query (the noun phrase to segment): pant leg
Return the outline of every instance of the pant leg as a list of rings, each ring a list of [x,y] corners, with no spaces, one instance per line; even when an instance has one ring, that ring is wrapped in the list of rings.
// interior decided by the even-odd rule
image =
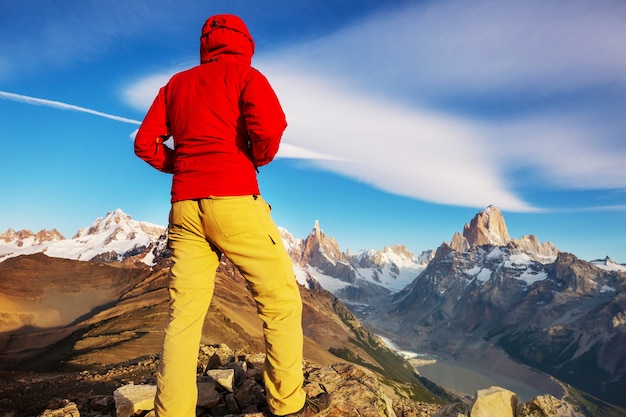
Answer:
[[[157,394],[155,400],[155,409],[157,417],[196,417],[197,391],[196,376],[199,345],[204,321],[213,293],[215,272],[219,264],[219,256],[212,248],[203,235],[196,201],[182,201],[173,203],[170,215],[169,240],[172,263],[169,286],[170,299],[169,320],[165,330],[161,360],[157,374]]]
[[[237,197],[214,198],[202,200],[200,206],[205,234],[238,268],[247,281],[252,294],[256,302],[258,314],[264,324],[264,334],[266,349],[266,358],[264,376],[269,405],[273,413],[283,415],[297,411],[303,407],[306,395],[302,388],[303,380],[302,364],[303,360],[302,303],[291,260],[282,242],[279,231],[270,216],[270,207],[260,196],[243,196]]]

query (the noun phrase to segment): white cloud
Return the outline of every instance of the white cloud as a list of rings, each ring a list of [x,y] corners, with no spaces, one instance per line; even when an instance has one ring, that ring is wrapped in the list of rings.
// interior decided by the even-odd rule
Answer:
[[[439,203],[479,207],[495,204],[504,210],[526,211],[534,209],[507,189],[491,161],[489,150],[482,141],[482,127],[469,121],[430,112],[401,107],[396,104],[358,93],[345,90],[329,81],[302,74],[293,74],[290,68],[282,69],[266,67],[266,72],[279,96],[288,118],[289,126],[284,136],[279,157],[312,159],[317,166],[370,184],[378,188],[397,194]],[[141,80],[127,89],[125,96],[129,104],[146,110],[159,88],[170,76],[154,75]]]
[[[320,167],[362,181],[389,192],[443,204],[479,207],[494,204],[504,210],[529,211],[537,209],[517,195],[509,180],[517,171],[531,172],[533,176],[516,180],[536,181],[566,189],[626,188],[626,155],[624,123],[598,124],[614,111],[615,101],[608,101],[600,107],[587,104],[579,93],[587,93],[594,87],[611,85],[617,102],[626,103],[626,2],[607,0],[592,4],[581,0],[557,1],[500,2],[493,0],[470,2],[450,0],[409,6],[402,10],[376,15],[317,40],[262,56],[255,62],[276,89],[287,114],[289,124],[280,156],[310,158]],[[464,113],[449,104],[459,99],[468,108],[477,96],[493,108],[511,101],[543,103],[537,111],[530,106],[522,113],[508,112],[504,118],[482,113],[480,107]],[[156,75],[137,83],[127,91],[127,99],[133,106],[147,108],[165,78]],[[437,107],[425,104],[443,101],[449,105]]]
[[[288,117],[289,127],[284,138],[286,142],[316,150],[327,155],[334,155],[338,159],[314,161],[318,166],[353,178],[390,192],[438,203],[482,207],[493,203],[506,210],[531,210],[530,206],[506,189],[492,163],[490,150],[483,141],[483,127],[473,122],[428,111],[402,107],[391,102],[346,90],[326,80],[317,80],[312,76],[288,74],[269,67],[267,73],[280,97]]]
[[[626,188],[626,153],[624,123],[607,122],[626,98],[626,3],[608,0],[593,4],[578,0],[546,3],[538,0],[518,3],[491,1],[464,2],[451,0],[409,6],[402,10],[375,16],[313,42],[276,53],[266,59],[267,68],[280,68],[271,80],[284,85],[281,97],[301,121],[309,123],[297,138],[303,146],[328,147],[340,152],[343,145],[353,154],[360,153],[364,167],[332,164],[323,165],[397,193],[431,201],[465,205],[496,204],[508,210],[530,208],[519,200],[507,180],[520,170],[534,173],[528,180],[568,189]],[[499,103],[531,103],[518,114],[513,110],[498,118],[481,111],[486,102],[496,111]],[[456,101],[470,108],[469,115],[449,110]],[[593,88],[610,86],[612,97],[600,98]],[[449,105],[438,108],[406,103],[435,103],[443,101]],[[296,82],[285,80],[289,73],[301,76]],[[396,109],[382,103],[396,99]],[[366,152],[369,143],[380,152]],[[434,177],[428,185],[415,183]],[[402,171],[407,166],[411,158],[415,167]],[[379,171],[373,179],[366,171]],[[596,97],[591,105],[586,97]],[[313,73],[318,80],[305,77]]]
[[[123,92],[123,98],[127,104],[136,109],[142,111],[147,111],[159,91],[159,89],[167,83],[169,79],[176,71],[172,70],[167,72],[156,74],[141,78],[127,87]]]
[[[604,0],[597,2],[582,0],[504,2],[496,0],[463,1],[443,0],[435,2],[421,2],[358,22],[326,37],[290,50],[284,58],[302,67],[315,68],[320,72],[341,76],[345,82],[373,82],[372,88],[377,88],[377,84],[399,88],[420,87],[420,94],[448,94],[506,90],[518,90],[530,87],[553,91],[595,85],[599,82],[615,82],[626,86],[626,3],[620,0]]]
[[[530,169],[534,174],[529,179],[566,189],[626,189],[626,143],[619,137],[611,140],[613,131],[607,132],[604,126],[582,120],[575,114],[565,116],[559,115],[545,115],[492,126],[489,131],[497,159],[501,161],[502,171],[509,172],[518,169]]]
[[[308,149],[307,148],[295,145],[283,141],[280,146],[277,156],[279,158],[306,159],[310,159],[317,160],[315,159],[326,160],[341,160],[342,158],[327,154],[325,154]]]

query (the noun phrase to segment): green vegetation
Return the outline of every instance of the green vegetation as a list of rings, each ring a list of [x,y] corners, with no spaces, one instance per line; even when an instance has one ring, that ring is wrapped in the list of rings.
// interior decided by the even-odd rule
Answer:
[[[539,334],[542,330],[531,328],[524,331],[503,337],[498,343],[513,359],[549,374],[558,379],[574,386],[580,394],[578,397],[586,399],[585,406],[591,408],[608,406],[607,400],[615,404],[623,405],[623,382],[613,380],[609,373],[598,366],[598,361],[600,345],[595,345],[582,355],[574,356],[580,346],[571,329],[564,329],[560,337],[541,338]],[[624,409],[618,408],[619,412],[615,415],[626,416]],[[595,416],[609,416],[603,411],[598,414],[589,414]]]
[[[605,402],[585,392],[576,389],[568,385],[568,394],[565,399],[570,403],[577,406],[588,416],[599,417],[599,416],[606,417],[622,417],[626,415],[626,409],[615,406]]]

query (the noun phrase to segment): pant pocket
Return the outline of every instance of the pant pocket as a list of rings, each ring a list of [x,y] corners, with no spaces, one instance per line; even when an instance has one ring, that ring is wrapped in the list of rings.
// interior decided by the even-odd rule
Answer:
[[[257,230],[261,225],[259,217],[255,207],[255,201],[253,196],[238,196],[236,197],[214,197],[210,199],[203,200],[203,204],[210,204],[210,211],[212,220],[224,238],[233,238]]]

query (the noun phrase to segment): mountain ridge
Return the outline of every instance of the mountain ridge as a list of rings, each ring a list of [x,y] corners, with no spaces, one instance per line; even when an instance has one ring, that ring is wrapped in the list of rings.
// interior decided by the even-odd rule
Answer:
[[[167,227],[136,220],[118,208],[95,220],[91,225],[80,228],[69,240],[56,229],[43,229],[37,232],[26,229],[16,231],[11,228],[0,234],[0,262],[13,256],[42,252],[49,256],[82,260],[97,260],[98,255],[108,262],[117,261],[121,262],[130,257],[134,263],[140,262],[148,266],[154,266],[161,259],[154,254],[165,250]],[[365,249],[353,254],[342,252],[336,238],[327,235],[316,220],[310,234],[303,239],[294,237],[287,229],[279,227],[283,240],[296,264],[311,264],[310,260],[320,253],[329,260],[330,265],[346,263],[368,268],[375,267],[382,268],[390,261],[397,265],[392,267],[397,275],[403,267],[421,272],[439,248],[423,250],[417,257],[402,244],[389,245],[381,249]],[[496,206],[488,206],[463,227],[463,232],[456,232],[449,242],[441,243],[457,251],[463,251],[478,245],[504,246],[512,241],[539,262],[553,262],[559,251],[551,242],[541,242],[532,233],[518,238],[510,238],[501,212]],[[608,257],[589,261],[597,265],[626,271],[626,266],[613,261]],[[344,271],[342,278],[345,282],[351,282],[357,274]],[[399,256],[396,261],[387,258],[391,256]],[[394,285],[393,291],[399,291],[398,285]],[[409,284],[403,280],[400,284]],[[85,250],[86,246],[90,247],[89,251]]]
[[[147,266],[153,266],[160,260],[159,253],[165,251],[166,235],[166,228],[151,223],[134,220],[120,209],[109,212],[105,217],[99,217],[90,225],[79,229],[71,239],[65,239],[55,228],[50,231],[43,230],[36,234],[27,230],[16,232],[10,229],[6,232],[0,234],[0,262],[14,256],[30,254],[41,252],[51,257],[90,261],[101,260],[107,262],[143,263]]]

